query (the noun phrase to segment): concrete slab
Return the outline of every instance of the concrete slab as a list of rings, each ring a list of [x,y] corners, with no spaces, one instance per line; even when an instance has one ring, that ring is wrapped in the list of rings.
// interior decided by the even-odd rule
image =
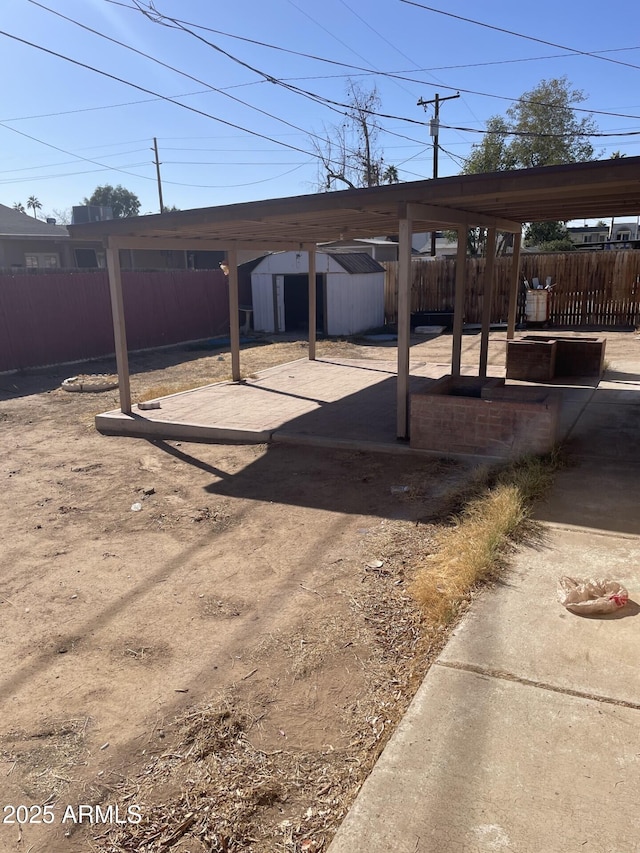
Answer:
[[[329,848],[329,853],[366,850],[370,853],[487,853],[501,850],[522,853],[623,853],[640,849],[635,817],[640,789],[640,678],[640,643],[640,514],[638,507],[640,468],[640,397],[635,364],[628,372],[608,372],[604,384],[575,383],[564,389],[563,429],[569,430],[568,448],[575,464],[558,473],[550,499],[536,508],[536,518],[545,522],[540,542],[520,549],[504,582],[479,597],[426,677],[406,715],[392,737]],[[632,599],[627,608],[607,617],[584,619],[567,612],[556,599],[557,579],[565,574],[573,576],[608,575],[626,584]]]
[[[585,456],[572,465],[557,474],[555,487],[547,500],[536,507],[535,517],[540,520],[587,530],[595,530],[627,536],[640,534],[640,464],[630,459],[608,460],[596,455],[591,457]],[[640,443],[639,434],[633,436],[633,444]]]
[[[329,848],[329,853],[390,853],[494,853],[501,850],[522,853],[615,853],[639,849],[635,816],[640,795],[640,757],[638,747],[639,710],[602,703],[474,673],[434,665]]]
[[[482,596],[457,628],[439,660],[449,664],[478,667],[484,671],[516,674],[520,678],[558,688],[630,702],[640,702],[640,644],[637,639],[640,628],[640,538],[620,539],[577,531],[551,529],[546,531],[545,541],[536,548],[526,547],[518,554],[513,571],[493,590]],[[583,618],[570,613],[557,601],[557,580],[564,575],[579,577],[599,577],[607,575],[624,584],[633,600],[626,608],[611,616],[596,618]]]
[[[569,449],[574,456],[602,459],[623,460],[627,463],[640,463],[640,442],[637,438],[640,434],[640,404],[621,404],[605,397],[600,397],[587,407],[571,434]]]

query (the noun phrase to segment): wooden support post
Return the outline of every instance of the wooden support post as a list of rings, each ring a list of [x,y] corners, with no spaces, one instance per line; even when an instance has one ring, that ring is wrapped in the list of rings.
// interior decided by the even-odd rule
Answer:
[[[118,376],[120,405],[121,413],[131,414],[131,403],[130,380],[126,333],[119,249],[106,246],[106,256],[112,313],[116,360]]]
[[[486,247],[486,254],[484,276],[482,322],[480,349],[479,376],[485,378],[487,375],[489,334],[491,318],[491,312],[493,296],[495,262],[496,246],[496,228],[489,228]]]
[[[451,375],[460,377],[461,367],[462,334],[463,328],[465,300],[467,242],[468,226],[457,228],[457,238],[458,244],[457,249],[454,306],[453,337]]]
[[[316,360],[316,328],[317,324],[316,279],[316,245],[307,246],[308,260],[308,298],[309,302],[308,311],[309,333],[309,360]]]
[[[240,364],[240,335],[239,312],[238,277],[237,251],[235,247],[227,251],[227,259],[229,271],[228,277],[229,285],[229,301],[230,335],[232,370],[232,380],[237,382],[241,379]]]
[[[508,322],[507,333],[507,340],[513,339],[515,334],[515,328],[517,307],[520,285],[520,266],[521,256],[520,252],[521,244],[521,233],[514,234],[510,285],[509,292]]]
[[[408,416],[409,400],[409,359],[411,292],[412,285],[411,266],[411,254],[412,220],[405,216],[399,222],[397,324],[397,438],[406,440],[409,436]]]

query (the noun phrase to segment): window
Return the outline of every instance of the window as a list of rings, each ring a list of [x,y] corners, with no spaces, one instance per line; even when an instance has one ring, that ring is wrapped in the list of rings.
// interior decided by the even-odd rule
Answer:
[[[60,267],[58,254],[47,253],[27,253],[25,256],[25,264],[27,269],[56,269]]]
[[[617,232],[616,236],[616,240],[619,241],[629,241],[630,239],[630,231],[626,230],[622,230]]]

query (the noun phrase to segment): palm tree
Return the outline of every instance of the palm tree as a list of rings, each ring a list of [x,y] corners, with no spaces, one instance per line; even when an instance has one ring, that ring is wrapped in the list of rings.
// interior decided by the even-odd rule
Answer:
[[[27,201],[27,208],[33,209],[33,216],[37,219],[36,211],[42,208],[41,202],[34,196],[30,196]]]
[[[26,212],[24,206],[21,202],[17,202],[13,204],[13,209],[19,212],[24,214]]]

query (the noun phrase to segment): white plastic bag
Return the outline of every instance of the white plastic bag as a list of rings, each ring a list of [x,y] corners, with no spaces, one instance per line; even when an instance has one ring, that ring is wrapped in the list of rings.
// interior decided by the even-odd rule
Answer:
[[[629,596],[627,590],[619,583],[610,579],[576,579],[566,576],[560,579],[558,585],[558,599],[565,608],[578,615],[604,614],[613,612],[627,604]]]

